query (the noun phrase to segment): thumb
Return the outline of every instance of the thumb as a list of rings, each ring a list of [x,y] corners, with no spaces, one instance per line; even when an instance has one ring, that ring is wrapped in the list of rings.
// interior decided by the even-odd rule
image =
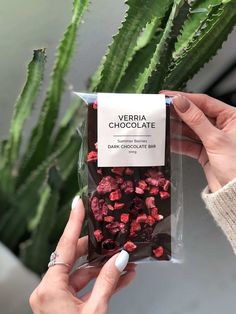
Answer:
[[[115,290],[121,274],[126,267],[128,263],[129,259],[129,254],[124,250],[123,249],[120,253],[115,255],[111,258],[108,261],[103,267],[100,272],[99,276],[98,276],[91,294],[90,301],[95,304],[97,304],[101,302],[108,302]]]
[[[173,100],[174,108],[180,117],[198,136],[204,144],[209,143],[211,140],[213,138],[218,134],[219,130],[215,127],[213,125],[202,111],[192,102],[183,96],[179,94],[173,98]]]

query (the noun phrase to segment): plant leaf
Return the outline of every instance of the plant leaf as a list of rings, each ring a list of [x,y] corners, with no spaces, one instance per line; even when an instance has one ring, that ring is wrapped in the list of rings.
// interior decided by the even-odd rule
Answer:
[[[190,8],[189,4],[183,0],[178,0],[174,2],[174,3],[168,20],[159,43],[157,45],[147,68],[145,68],[144,72],[140,74],[138,78],[134,83],[133,89],[138,93],[143,92],[147,92],[149,93],[158,91],[158,88],[166,70],[165,68],[170,59],[176,38],[180,31]]]
[[[161,19],[166,13],[170,5],[174,1],[170,0],[161,1],[151,0],[127,0],[126,3],[129,7],[126,16],[125,21],[123,22],[118,34],[113,37],[113,41],[109,48],[104,61],[93,80],[93,87],[95,84],[95,78],[98,82],[94,90],[102,92],[111,92],[115,90],[126,70],[135,53],[135,49],[137,45],[137,41],[141,33],[148,23],[152,22],[154,17],[161,23]]]
[[[22,182],[23,179],[45,159],[50,146],[48,143],[52,134],[58,114],[61,98],[64,88],[64,77],[68,69],[74,51],[78,26],[87,7],[90,0],[74,0],[73,5],[73,14],[71,22],[66,31],[58,49],[51,80],[39,119],[37,125],[32,133],[25,153],[20,171],[19,181]]]
[[[0,169],[0,173],[2,185],[4,184],[4,189],[12,192],[12,188],[13,183],[12,172],[17,170],[12,168],[15,166],[19,158],[19,151],[22,137],[22,133],[25,121],[29,117],[32,112],[33,106],[36,100],[43,78],[44,71],[46,59],[45,49],[39,49],[34,51],[33,59],[28,66],[28,73],[26,83],[21,93],[16,102],[10,128],[10,132],[8,141],[4,144],[4,149],[1,149]]]
[[[217,51],[222,45],[222,43],[226,40],[228,35],[232,30],[236,23],[236,9],[235,2],[227,2],[212,7],[206,19],[202,21],[193,38],[181,54],[174,59],[172,66],[169,71],[169,75],[167,76],[164,84],[164,88],[169,89],[182,89],[190,78],[199,71],[200,68],[214,56]]]
[[[54,182],[52,186],[49,182],[45,183],[40,194],[40,198],[39,203],[37,210],[38,215],[36,216],[34,221],[32,221],[31,226],[33,229],[32,237],[24,243],[21,246],[20,256],[25,265],[35,272],[40,274],[44,272],[46,269],[50,254],[51,248],[49,240],[49,236],[52,229],[56,222],[55,218],[59,200],[59,193]],[[55,168],[51,168],[50,172],[55,172]],[[50,178],[50,173],[49,174],[49,180]]]

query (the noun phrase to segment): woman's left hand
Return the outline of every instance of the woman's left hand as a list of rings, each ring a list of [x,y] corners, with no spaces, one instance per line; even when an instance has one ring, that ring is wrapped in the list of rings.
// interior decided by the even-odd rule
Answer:
[[[72,209],[69,220],[62,236],[56,248],[57,256],[57,261],[63,261],[67,265],[56,265],[50,267],[37,288],[35,289],[30,298],[30,304],[35,314],[86,314],[104,314],[108,313],[108,304],[110,299],[114,293],[127,285],[134,279],[135,273],[135,265],[131,264],[127,266],[128,260],[128,253],[124,251],[112,257],[102,268],[92,267],[93,268],[80,269],[71,274],[71,267],[65,266],[68,265],[73,265],[78,257],[85,255],[87,253],[88,241],[87,237],[83,237],[79,239],[84,218],[84,209],[82,201],[77,196],[72,204]],[[98,277],[91,292],[90,292],[79,298],[75,295],[89,283],[94,277]],[[121,276],[122,270],[126,270],[125,274]]]

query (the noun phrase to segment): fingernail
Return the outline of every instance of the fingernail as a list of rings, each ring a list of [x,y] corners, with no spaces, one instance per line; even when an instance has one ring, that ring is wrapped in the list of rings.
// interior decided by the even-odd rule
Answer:
[[[123,272],[123,271],[127,265],[129,260],[129,255],[127,251],[123,250],[122,250],[116,259],[115,264],[116,268],[121,272]]]
[[[76,196],[75,197],[72,202],[72,207],[71,205],[72,210],[75,209],[80,199],[80,196],[78,195]]]
[[[185,113],[190,107],[190,103],[186,98],[181,95],[177,94],[179,95],[174,96],[173,99],[173,103],[175,107],[178,110],[182,113]]]

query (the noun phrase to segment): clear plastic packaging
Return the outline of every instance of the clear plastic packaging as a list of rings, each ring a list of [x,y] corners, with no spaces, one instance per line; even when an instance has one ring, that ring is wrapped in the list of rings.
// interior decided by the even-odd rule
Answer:
[[[148,160],[152,160],[153,145],[147,145],[150,135],[133,135],[130,129],[125,133],[118,133],[123,135],[112,135],[123,139],[115,141],[123,144],[119,145],[109,145],[112,156],[108,157],[109,168],[98,166],[98,150],[100,150],[100,163],[103,155],[106,139],[101,129],[101,123],[106,123],[107,116],[99,117],[100,127],[98,123],[98,108],[100,104],[98,100],[98,94],[74,93],[83,100],[83,123],[77,128],[82,140],[82,144],[79,156],[78,171],[79,186],[86,209],[89,240],[88,255],[83,261],[83,266],[98,266],[103,264],[113,255],[123,249],[127,250],[130,255],[130,262],[140,263],[140,262],[163,261],[180,262],[182,258],[183,197],[182,188],[182,155],[171,153],[171,140],[181,134],[180,124],[176,124],[172,116],[172,102],[171,97],[165,96],[165,124],[161,120],[152,125],[154,129],[142,130],[143,134],[150,131],[156,131],[155,127],[164,128],[164,165],[150,165],[139,159],[143,166],[130,166],[130,163],[138,164],[138,155],[132,155],[126,165],[125,160],[120,153],[121,147],[125,147],[123,153],[128,153],[127,147],[135,147],[136,151],[145,153]],[[136,115],[119,116],[120,121],[129,121],[122,124],[110,122],[110,127],[117,127],[118,132],[120,127],[128,128],[148,128],[153,122],[147,122],[144,115]],[[144,100],[145,95],[139,96],[139,106],[144,108],[146,113],[149,109]],[[104,94],[99,98],[105,100],[109,98],[120,94]],[[129,112],[135,112],[135,105],[133,105]],[[124,146],[124,143],[133,142],[131,146]]]

